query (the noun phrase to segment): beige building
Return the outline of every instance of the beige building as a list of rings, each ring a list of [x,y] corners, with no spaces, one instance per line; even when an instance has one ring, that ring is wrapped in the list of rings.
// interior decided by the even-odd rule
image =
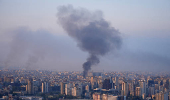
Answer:
[[[34,91],[33,86],[34,88],[33,84],[33,80],[31,79],[28,80],[27,88],[26,89],[28,94],[34,94]]]
[[[140,87],[136,87],[135,92],[136,96],[142,96],[141,92],[141,88]]]
[[[161,91],[160,93],[156,93],[155,96],[155,100],[168,100],[168,93],[166,91],[165,93]]]
[[[122,82],[122,92],[123,92],[122,96],[127,96],[128,94],[128,83],[126,82]]]
[[[65,88],[64,87],[64,83],[62,82],[60,82],[60,94],[64,94],[65,92],[64,93]]]

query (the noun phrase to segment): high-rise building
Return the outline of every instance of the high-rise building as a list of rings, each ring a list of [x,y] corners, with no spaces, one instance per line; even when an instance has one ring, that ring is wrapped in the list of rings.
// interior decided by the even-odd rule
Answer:
[[[134,84],[132,81],[130,84],[129,82],[129,87],[130,95],[134,96],[135,94],[134,95],[135,91]]]
[[[154,84],[154,80],[147,80],[148,86],[152,86]]]
[[[155,87],[149,87],[149,95],[151,96],[155,94]]]
[[[104,89],[108,90],[112,88],[112,82],[111,84],[110,79],[105,79],[103,83],[103,89]]]
[[[114,88],[118,90],[120,90],[119,85],[119,77],[116,76],[114,80],[114,84],[115,84]]]
[[[156,93],[155,96],[156,99],[154,100],[168,100],[168,93],[167,92],[163,93],[162,90],[160,93]]]
[[[78,88],[74,87],[72,89],[72,96],[77,96],[77,89]]]
[[[158,82],[158,86],[164,85],[163,84],[163,83],[160,79]]]
[[[115,85],[118,86],[119,84],[119,78],[117,77],[115,77]]]
[[[71,95],[71,84],[67,84],[69,83],[65,84],[65,94],[67,95]]]
[[[136,96],[142,96],[141,92],[141,88],[140,87],[136,87],[135,92]]]
[[[101,100],[102,98],[100,93],[93,93],[92,98],[93,96],[93,100]]]
[[[65,86],[63,82],[60,82],[60,93],[63,94],[66,92],[63,90],[65,90]]]
[[[124,81],[123,83],[122,81],[122,86],[123,96],[127,96],[128,94],[128,83]]]
[[[42,90],[41,88],[42,92],[43,93],[47,93],[48,91],[48,83],[46,82],[42,82]]]
[[[89,85],[86,85],[85,88],[86,92],[89,92]]]
[[[91,77],[91,89],[94,89],[94,77]]]
[[[74,86],[72,89],[72,96],[74,96],[81,97],[82,91],[82,86],[80,85],[76,85],[78,86]]]
[[[44,83],[42,83],[41,92],[44,93]]]
[[[28,81],[27,88],[27,93],[30,94],[34,94],[34,91],[33,86],[34,88],[33,83],[33,79],[31,77]]]
[[[144,80],[140,80],[139,83],[141,90],[141,96],[144,92],[146,95],[146,82]]]

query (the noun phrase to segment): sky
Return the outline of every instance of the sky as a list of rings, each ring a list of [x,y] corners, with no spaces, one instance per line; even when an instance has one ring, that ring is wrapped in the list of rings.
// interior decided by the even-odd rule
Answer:
[[[169,14],[170,6],[170,0],[159,1],[161,0],[142,0],[138,1],[134,0],[109,0],[105,1],[101,0],[87,0],[83,1],[77,0],[52,0],[48,1],[42,0],[22,0],[24,1],[18,0],[13,1],[7,0],[0,0],[0,68],[14,68],[37,69],[43,69],[61,71],[83,71],[82,64],[85,62],[89,55],[88,52],[83,51],[79,48],[76,40],[68,35],[68,32],[62,28],[57,18],[58,7],[72,5],[76,9],[86,9],[91,12],[100,11],[103,13],[102,17],[114,28],[119,31],[122,39],[122,43],[121,48],[115,51],[110,51],[105,55],[100,57],[100,63],[91,67],[93,71],[102,71],[103,69],[106,71],[169,71],[170,69],[170,19],[170,12]]]

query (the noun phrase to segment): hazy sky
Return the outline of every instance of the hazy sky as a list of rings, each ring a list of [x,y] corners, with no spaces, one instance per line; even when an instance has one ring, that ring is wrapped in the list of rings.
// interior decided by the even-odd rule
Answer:
[[[13,67],[13,68],[20,67],[28,69],[36,68],[37,69],[62,70],[71,70],[82,71],[82,65],[86,60],[88,53],[81,50],[77,46],[76,41],[67,35],[67,33],[59,24],[56,16],[58,7],[63,5],[67,6],[68,4],[72,5],[75,9],[84,8],[92,12],[101,10],[103,13],[103,18],[111,24],[111,26],[118,30],[121,34],[123,43],[122,44],[121,49],[113,52],[112,51],[106,55],[100,58],[100,63],[92,68],[92,70],[98,70],[100,71],[104,69],[107,71],[132,71],[136,70],[149,71],[170,71],[170,4],[170,0],[159,1],[161,0],[139,0],[141,1],[133,0],[109,0],[105,1],[101,0],[87,0],[83,1],[79,0],[52,0],[48,1],[42,0],[17,0],[13,1],[9,0],[0,0],[0,67],[4,68]]]

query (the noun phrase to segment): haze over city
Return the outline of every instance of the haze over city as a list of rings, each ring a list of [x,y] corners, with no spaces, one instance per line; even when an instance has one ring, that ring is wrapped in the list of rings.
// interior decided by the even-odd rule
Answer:
[[[134,1],[136,0],[124,1],[101,1],[103,0],[95,1],[87,0],[82,2],[77,0],[70,1],[66,0],[58,1],[54,0],[50,1],[31,0],[27,1],[23,1],[15,0],[16,1],[1,0],[0,3],[0,68],[3,69],[19,69],[18,68],[31,70],[34,69],[62,71],[83,71],[82,65],[86,62],[89,56],[95,57],[99,58],[92,65],[91,70],[98,71],[169,71],[170,63],[170,17],[170,1],[148,0]],[[107,41],[110,45],[101,48],[107,48],[109,49],[104,49],[100,52],[85,48],[83,45],[87,43],[81,41],[84,36],[80,36],[79,32],[87,32],[88,24],[90,29],[92,29],[92,25],[104,26],[104,28],[97,28],[100,30],[93,30],[95,34],[101,33],[99,38],[103,41]],[[66,15],[72,14],[75,19],[79,17],[80,21],[71,21]],[[62,7],[67,9],[68,12],[62,11]],[[81,14],[85,15],[80,17]],[[93,22],[93,24],[89,24],[89,23]],[[70,29],[75,29],[74,31]],[[71,34],[74,33],[74,36]],[[100,60],[100,63],[97,61]]]
[[[170,100],[170,16],[170,0],[85,0],[0,0],[0,100]]]

